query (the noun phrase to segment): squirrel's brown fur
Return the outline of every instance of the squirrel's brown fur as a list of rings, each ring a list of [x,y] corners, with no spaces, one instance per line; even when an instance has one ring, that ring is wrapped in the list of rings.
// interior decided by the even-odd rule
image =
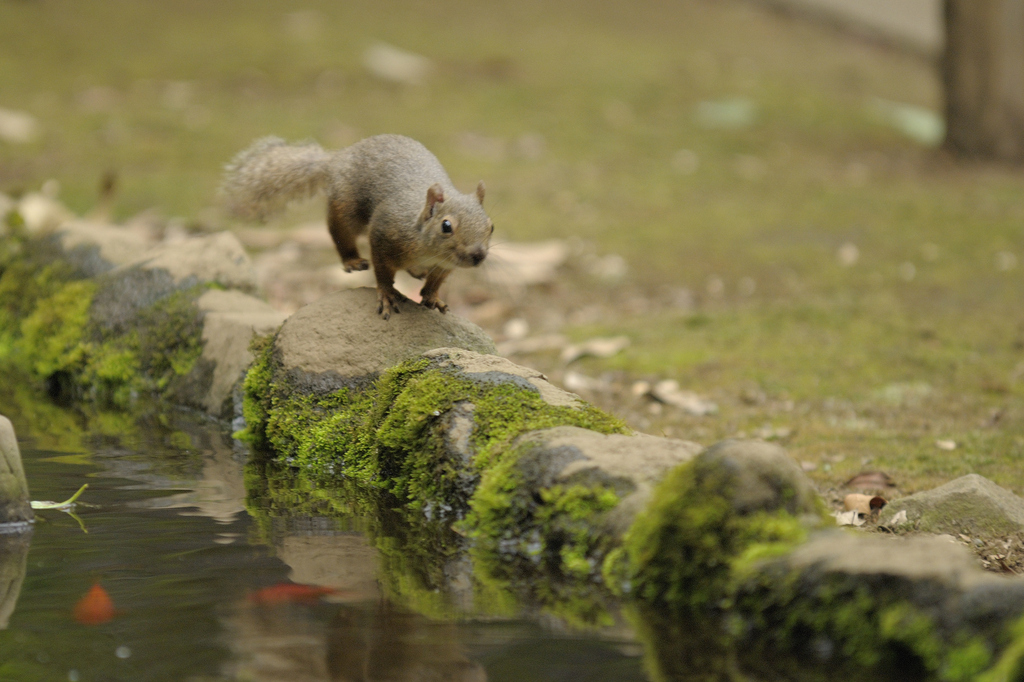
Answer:
[[[232,211],[244,217],[262,219],[294,199],[308,197],[324,189],[328,197],[328,227],[346,271],[367,270],[370,264],[358,252],[355,237],[368,230],[379,301],[378,312],[387,320],[405,298],[394,287],[394,275],[401,268],[426,281],[421,291],[422,304],[446,313],[447,306],[437,298],[439,288],[453,268],[477,266],[487,255],[493,224],[482,208],[485,190],[482,181],[472,196],[458,193],[438,159],[419,142],[400,135],[378,135],[332,153],[313,143],[290,145],[277,138],[263,138],[238,155],[227,167],[223,190]]]

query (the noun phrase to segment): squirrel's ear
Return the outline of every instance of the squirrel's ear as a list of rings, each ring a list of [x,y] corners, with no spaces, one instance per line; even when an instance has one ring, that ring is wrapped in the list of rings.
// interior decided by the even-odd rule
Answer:
[[[442,187],[439,183],[435,183],[428,188],[426,201],[425,212],[428,216],[433,216],[435,205],[444,201],[444,195]]]
[[[480,204],[482,205],[485,195],[485,183],[481,180],[478,184],[476,191],[476,195]]]

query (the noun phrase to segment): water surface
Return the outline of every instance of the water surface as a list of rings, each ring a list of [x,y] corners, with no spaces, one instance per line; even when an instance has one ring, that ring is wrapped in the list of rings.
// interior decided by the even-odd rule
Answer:
[[[181,681],[186,680],[442,680],[455,682],[576,680],[610,682],[645,680],[640,648],[625,625],[578,632],[557,618],[529,609],[512,616],[470,614],[433,619],[389,599],[382,585],[380,556],[356,520],[309,516],[260,523],[247,512],[244,465],[249,453],[215,424],[186,413],[155,414],[142,423],[81,417],[50,406],[3,405],[0,410],[15,421],[33,499],[64,500],[84,483],[90,484],[74,517],[57,511],[41,511],[29,541],[9,541],[1,545],[0,604],[15,605],[0,636],[0,681],[77,680]],[[83,625],[73,615],[74,606],[97,582],[110,595],[116,610],[108,622]],[[297,594],[282,585],[329,586],[330,594]]]

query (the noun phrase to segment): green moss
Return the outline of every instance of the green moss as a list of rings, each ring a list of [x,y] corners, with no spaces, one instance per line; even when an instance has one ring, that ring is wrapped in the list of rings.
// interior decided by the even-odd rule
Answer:
[[[807,530],[801,521],[784,510],[740,514],[734,511],[730,498],[733,481],[725,467],[705,466],[697,460],[675,468],[657,488],[651,502],[626,534],[623,542],[624,552],[608,557],[605,573],[624,575],[620,585],[643,601],[698,613],[730,599],[735,583],[763,559],[786,553],[806,538]]]
[[[236,437],[244,440],[256,447],[263,447],[267,446],[266,433],[266,424],[269,414],[271,390],[273,335],[254,336],[248,349],[254,355],[254,360],[247,372],[243,384],[243,415],[246,425],[245,429],[235,434]]]
[[[952,682],[965,682],[976,679],[979,674],[987,669],[991,662],[992,656],[990,648],[982,637],[972,637],[964,644],[952,648],[946,652],[940,671],[940,678]]]
[[[528,431],[558,425],[576,425],[608,432],[622,432],[622,422],[593,408],[575,409],[548,405],[536,392],[511,384],[481,384],[432,367],[427,359],[412,360],[390,369],[364,391],[346,388],[322,395],[297,392],[283,380],[276,379],[272,350],[264,346],[245,380],[245,411],[249,438],[269,444],[277,457],[319,480],[345,478],[384,488],[417,509],[437,508],[454,512],[465,505],[481,471],[486,470],[510,441]],[[462,401],[474,404],[474,429],[470,440],[475,456],[472,462],[461,462],[449,453],[444,442],[444,416]]]
[[[600,570],[604,556],[614,545],[614,539],[600,531],[601,515],[619,504],[619,496],[607,486],[555,485],[538,489],[535,483],[524,479],[522,459],[530,455],[531,445],[525,444],[503,453],[494,465],[484,470],[480,483],[470,501],[470,512],[461,526],[474,541],[471,550],[474,566],[481,580],[494,591],[518,595],[577,627],[609,626],[612,621]]]
[[[67,292],[54,303],[46,304],[72,280],[70,268],[63,263],[38,264],[35,259],[19,253],[19,257],[0,263],[0,360],[22,363],[28,369],[30,365],[38,363],[45,366],[51,363],[59,364],[63,349],[58,344],[66,345],[75,332],[71,324],[63,324],[59,317],[61,313],[75,313],[78,306],[83,305],[87,309],[92,297],[75,299],[75,289]],[[33,355],[27,361],[23,356],[27,344],[21,343],[22,326],[29,317],[35,317],[29,325],[29,331],[43,336],[42,341],[49,342],[45,337],[46,328],[63,332],[60,342],[54,341],[50,349],[28,346]],[[13,243],[22,244],[16,238]],[[80,290],[78,294],[87,293]]]
[[[102,284],[95,280],[79,279],[69,264],[60,260],[41,242],[27,242],[24,251],[0,264],[0,362],[23,370],[38,382],[60,375],[59,390],[71,392],[67,397],[86,397],[101,404],[125,408],[144,393],[166,393],[176,380],[190,373],[202,351],[201,315],[194,301],[208,286],[200,285],[172,292],[137,313],[129,330],[103,327],[91,318],[92,306]]]
[[[128,336],[128,347],[138,353],[140,365],[145,374],[158,390],[166,389],[171,381],[189,373],[202,352],[202,320],[196,302],[200,295],[210,287],[206,283],[174,292],[139,312],[136,322],[139,331],[137,339]],[[107,343],[116,343],[115,338],[108,336]]]
[[[392,496],[411,525],[460,516],[472,505],[472,510],[459,529],[475,540],[474,563],[479,568],[486,560],[489,570],[480,571],[482,598],[495,604],[509,604],[509,592],[502,583],[501,554],[513,534],[518,551],[529,563],[543,555],[546,572],[565,579],[565,584],[546,583],[535,590],[551,608],[563,608],[570,618],[593,623],[608,617],[594,596],[600,581],[599,567],[608,541],[592,533],[595,517],[618,504],[616,492],[603,487],[556,486],[540,491],[535,499],[520,486],[516,465],[520,453],[509,448],[517,437],[529,431],[561,425],[580,426],[610,434],[626,431],[622,422],[587,405],[579,409],[548,405],[537,392],[515,384],[474,382],[451,371],[438,369],[425,359],[412,360],[390,369],[365,390],[346,388],[324,394],[296,392],[276,364],[270,344],[261,342],[245,382],[246,435],[254,442],[266,443],[278,461],[296,468],[306,479],[328,488],[353,485]],[[450,451],[445,439],[448,417],[459,405],[471,405],[474,425],[469,441],[472,455],[469,461]],[[426,609],[433,598],[426,594],[417,609]],[[579,581],[584,589],[571,591],[564,586]],[[409,595],[408,582],[394,588]],[[437,551],[427,544],[425,552]]]
[[[1009,630],[1010,641],[1004,649],[996,662],[992,667],[976,677],[977,682],[1019,682],[1024,679],[1024,618],[1020,618]]]
[[[88,311],[97,287],[90,281],[73,281],[62,286],[50,296],[37,301],[34,310],[21,321],[19,346],[20,352],[31,371],[38,376],[47,377],[59,371],[72,372],[80,371],[88,358],[89,348],[83,341],[88,319]]]
[[[944,653],[944,643],[937,633],[933,619],[906,603],[899,603],[888,607],[881,611],[878,618],[878,637],[884,641],[901,644],[914,653],[926,669],[934,671],[940,670]]]

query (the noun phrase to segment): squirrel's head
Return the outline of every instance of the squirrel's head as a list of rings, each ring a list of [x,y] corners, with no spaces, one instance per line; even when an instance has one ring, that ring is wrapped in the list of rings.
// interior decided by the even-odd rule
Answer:
[[[418,220],[424,250],[433,256],[431,265],[449,269],[456,267],[471,267],[479,265],[487,256],[490,238],[493,231],[493,223],[483,209],[485,186],[481,180],[474,195],[456,194],[452,196],[446,196],[440,184],[434,184],[427,190],[425,206]]]

